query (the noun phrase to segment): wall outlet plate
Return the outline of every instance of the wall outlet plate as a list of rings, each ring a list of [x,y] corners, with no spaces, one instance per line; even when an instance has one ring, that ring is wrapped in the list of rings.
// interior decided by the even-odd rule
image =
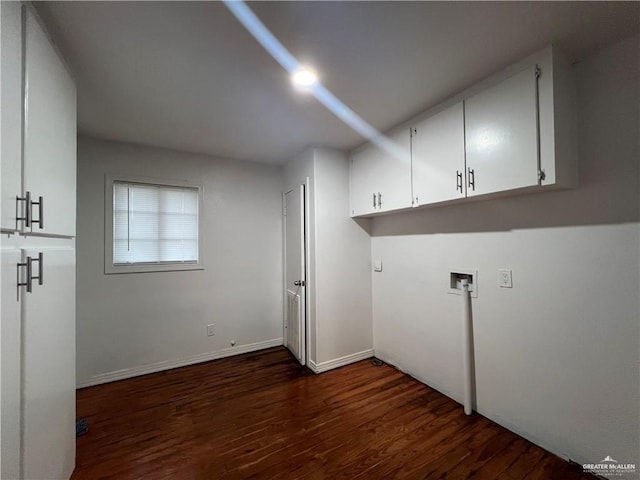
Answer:
[[[499,286],[502,288],[511,288],[513,287],[512,282],[512,271],[509,269],[500,269],[498,270],[499,274]]]
[[[207,336],[214,336],[215,334],[215,324],[208,324],[207,327],[206,332],[207,330]]]

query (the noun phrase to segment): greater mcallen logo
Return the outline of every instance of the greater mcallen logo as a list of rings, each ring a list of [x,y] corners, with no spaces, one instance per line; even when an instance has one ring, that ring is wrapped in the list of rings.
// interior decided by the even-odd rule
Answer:
[[[636,464],[628,463],[621,463],[614,459],[610,456],[606,456],[601,462],[594,464],[583,464],[583,471],[596,474],[622,475],[636,472]]]

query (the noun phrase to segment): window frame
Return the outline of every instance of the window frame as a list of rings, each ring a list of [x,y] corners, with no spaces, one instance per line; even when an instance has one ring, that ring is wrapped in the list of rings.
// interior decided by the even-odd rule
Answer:
[[[181,271],[204,270],[203,246],[204,242],[203,218],[204,192],[202,184],[190,181],[169,179],[123,174],[110,174],[105,174],[104,219],[104,274],[113,274],[142,273],[160,272]],[[122,264],[113,264],[113,208],[114,186],[115,182],[135,183],[160,187],[190,188],[197,189],[198,193],[198,261],[193,263],[174,262],[154,263]]]

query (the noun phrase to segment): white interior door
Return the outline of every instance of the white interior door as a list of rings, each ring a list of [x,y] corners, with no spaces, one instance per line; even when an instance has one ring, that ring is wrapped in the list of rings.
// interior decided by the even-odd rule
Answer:
[[[0,479],[17,479],[22,478],[20,472],[20,410],[21,388],[21,329],[20,306],[18,295],[17,265],[21,260],[21,252],[17,249],[2,249],[1,256],[2,260],[1,271],[2,304],[1,309],[1,337],[0,410]],[[25,295],[24,288],[20,288],[20,296]]]
[[[22,250],[24,257],[38,258],[38,253],[43,252],[42,265],[34,264],[32,276],[44,275],[42,285],[37,280],[33,281],[32,293],[22,295],[23,361],[23,476],[28,479],[65,479],[70,477],[75,463],[75,253],[72,247],[49,247]]]
[[[305,184],[300,184],[284,194],[285,262],[285,311],[284,342],[287,347],[302,365],[306,364],[306,286],[305,197]]]

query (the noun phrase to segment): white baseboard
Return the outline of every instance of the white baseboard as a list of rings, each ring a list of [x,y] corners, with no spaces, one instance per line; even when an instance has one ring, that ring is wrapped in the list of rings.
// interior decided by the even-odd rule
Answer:
[[[78,383],[76,388],[82,388],[134,377],[199,363],[227,357],[256,351],[283,345],[283,338],[274,339],[245,345],[242,345],[174,360],[158,362],[153,364],[125,369],[96,375]]]
[[[374,349],[369,349],[367,350],[352,354],[335,359],[318,363],[311,360],[308,363],[308,367],[315,373],[321,373],[340,367],[366,359],[374,356]]]

